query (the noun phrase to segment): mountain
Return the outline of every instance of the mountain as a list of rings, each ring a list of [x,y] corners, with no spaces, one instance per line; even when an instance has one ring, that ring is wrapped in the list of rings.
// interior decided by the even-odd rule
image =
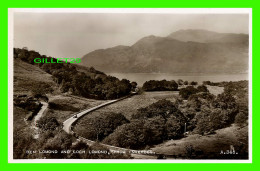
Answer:
[[[117,46],[112,48],[96,50],[83,56],[81,65],[92,66],[99,70],[106,72],[116,72],[121,73],[132,72],[142,72],[149,73],[153,72],[170,73],[187,73],[191,72],[196,73],[236,73],[247,72],[248,66],[248,35],[244,34],[223,33],[219,33],[203,30],[182,30],[175,32],[166,37],[148,36],[141,39],[131,46]]]
[[[204,30],[197,30],[190,29],[186,30],[181,30],[171,33],[168,37],[178,40],[186,42],[190,41],[204,43],[238,43],[247,44],[248,42],[248,36],[247,34],[243,34],[225,33],[220,33]]]

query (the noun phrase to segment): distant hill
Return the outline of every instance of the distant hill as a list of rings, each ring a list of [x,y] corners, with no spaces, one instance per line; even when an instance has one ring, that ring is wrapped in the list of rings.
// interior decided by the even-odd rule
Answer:
[[[249,38],[247,34],[243,34],[225,33],[220,33],[204,30],[197,30],[189,29],[187,30],[181,30],[171,33],[168,37],[178,40],[186,42],[190,41],[204,43],[230,43],[243,44],[248,45],[248,38]]]
[[[248,35],[244,34],[223,33],[219,33],[203,30],[181,30],[176,32],[175,32],[166,37],[148,36],[141,39],[131,46],[117,46],[112,48],[96,50],[83,56],[81,65],[88,66],[92,66],[99,70],[104,72],[133,73],[137,72],[148,73],[158,72],[165,73],[187,73],[191,72],[196,73],[242,73],[247,72],[248,66]]]

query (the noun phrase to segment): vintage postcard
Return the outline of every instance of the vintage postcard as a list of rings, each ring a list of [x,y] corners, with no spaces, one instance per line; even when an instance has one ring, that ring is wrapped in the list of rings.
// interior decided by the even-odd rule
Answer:
[[[252,157],[252,89],[252,71],[251,64],[252,58],[251,9],[243,8],[216,8],[212,9],[180,8],[166,8],[162,9],[136,8],[96,8],[59,9],[37,8],[32,9],[22,8],[10,8],[9,13],[9,53],[8,57],[9,67],[9,162],[18,163],[158,163],[252,163]]]

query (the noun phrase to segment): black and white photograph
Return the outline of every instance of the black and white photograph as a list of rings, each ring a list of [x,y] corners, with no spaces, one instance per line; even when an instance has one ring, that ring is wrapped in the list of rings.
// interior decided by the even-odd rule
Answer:
[[[145,8],[134,9],[122,8],[113,9],[103,8],[56,9],[40,8],[10,8],[9,13],[9,52],[8,56],[9,70],[9,161],[14,162],[97,162],[147,162],[151,163],[206,162],[251,162],[252,149],[251,82],[252,71],[251,64],[251,9],[214,8],[210,9],[180,8],[153,9]]]

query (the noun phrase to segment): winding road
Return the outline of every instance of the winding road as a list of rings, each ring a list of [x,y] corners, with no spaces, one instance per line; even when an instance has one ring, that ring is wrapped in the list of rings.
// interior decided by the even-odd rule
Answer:
[[[132,93],[131,95],[118,99],[109,101],[101,104],[92,108],[76,113],[71,117],[67,119],[67,120],[63,122],[63,130],[68,133],[71,134],[75,135],[74,131],[71,128],[74,123],[82,117],[87,114],[91,112],[106,106],[119,101],[127,98],[131,96],[136,94],[137,93]],[[149,159],[155,159],[158,157],[154,155],[152,155],[138,154],[138,150],[134,150],[123,148],[100,143],[102,145],[108,148],[112,153],[115,152],[123,152],[125,153],[130,152],[132,157],[136,158],[140,158],[140,159],[144,158]],[[76,136],[78,140],[80,140],[84,142],[89,145],[92,145],[96,142],[83,137],[77,136]],[[77,117],[74,116],[77,115]]]
[[[136,94],[135,92],[134,92],[129,95],[118,99],[112,100],[109,101],[101,104],[92,108],[88,109],[85,110],[78,113],[75,113],[74,115],[63,122],[63,130],[68,133],[70,134],[74,132],[71,129],[71,127],[73,124],[74,123],[83,116],[91,112],[106,106],[111,104],[122,100],[132,96]],[[74,116],[76,115],[77,117]]]
[[[63,123],[63,127],[64,131],[70,134],[72,133],[71,130],[72,132],[71,128],[72,124],[82,117],[83,116],[91,112],[100,108],[116,102],[120,100],[121,100],[123,99],[118,99],[116,100],[112,100],[101,104],[92,108],[82,111],[78,113],[76,113],[71,117],[65,121]],[[73,117],[76,115],[77,115],[77,117]]]

